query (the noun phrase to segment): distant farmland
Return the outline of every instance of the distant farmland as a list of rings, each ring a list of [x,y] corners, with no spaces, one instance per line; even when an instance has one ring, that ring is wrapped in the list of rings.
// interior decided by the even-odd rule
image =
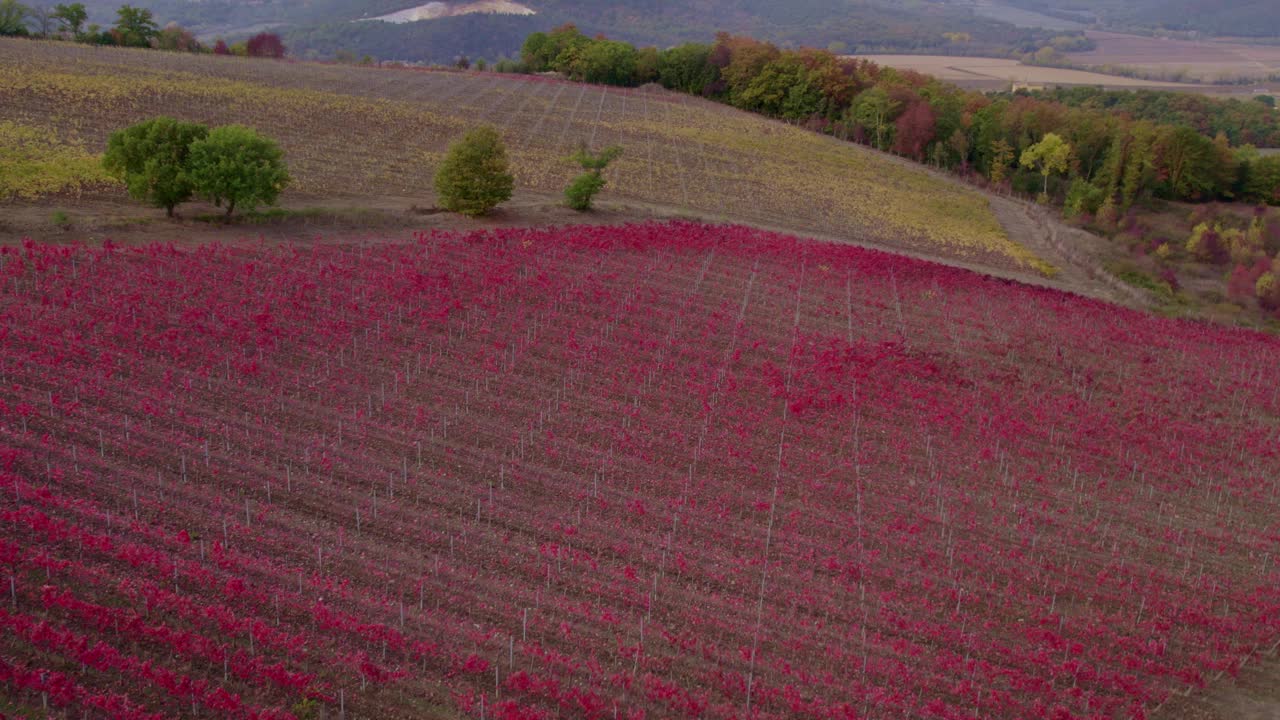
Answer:
[[[1088,31],[1088,35],[1097,45],[1096,50],[1080,53],[1070,53],[1072,63],[1093,66],[1111,65],[1134,68],[1157,74],[1185,73],[1188,78],[1204,81],[1249,77],[1263,79],[1280,73],[1280,46],[1208,41],[1191,41],[1094,31]]]
[[[1028,85],[1079,85],[1102,86],[1111,89],[1131,89],[1146,88],[1193,91],[1230,92],[1223,88],[1173,82],[1151,81],[1072,69],[1065,69],[1027,65],[1015,60],[1004,58],[984,58],[926,55],[862,55],[858,57],[886,66],[907,69],[931,75],[963,87],[986,90],[1007,89],[1011,84]]]

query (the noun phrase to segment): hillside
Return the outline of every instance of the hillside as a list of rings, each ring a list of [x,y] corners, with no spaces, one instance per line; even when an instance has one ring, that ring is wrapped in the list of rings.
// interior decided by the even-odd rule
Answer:
[[[1117,29],[1162,29],[1197,32],[1212,35],[1258,38],[1280,38],[1280,17],[1272,0],[1224,0],[1212,3],[1188,0],[1007,0],[1008,4],[1056,16],[1079,20],[1081,13],[1092,16],[1104,26]]]
[[[1274,337],[1169,320],[892,255],[737,228],[671,225],[332,239],[313,245],[70,247],[33,244],[0,252],[0,588],[0,713],[38,718],[44,705],[66,716],[267,718],[771,718],[1180,718],[1165,707],[1227,691],[1223,676],[1256,666],[1280,642],[1278,344]]]
[[[1023,29],[981,17],[966,8],[932,0],[905,5],[879,0],[802,0],[782,3],[759,0],[703,0],[691,3],[674,3],[663,0],[532,0],[520,4],[536,14],[527,16],[478,14],[401,24],[358,22],[424,4],[409,0],[363,0],[359,2],[278,0],[250,3],[233,0],[152,0],[136,4],[152,8],[161,22],[175,21],[208,37],[249,32],[265,26],[277,26],[297,55],[330,58],[340,49],[385,60],[450,63],[459,55],[492,59],[517,56],[524,37],[572,21],[592,36],[599,33],[639,44],[665,47],[686,41],[701,41],[724,29],[790,45],[825,46],[834,42],[850,52],[897,51],[947,51],[965,54],[1027,52],[1041,47],[1052,35],[1036,29]],[[95,0],[89,4],[99,22],[108,22],[119,3],[112,0]],[[951,42],[944,33],[968,33],[964,42]]]
[[[902,249],[1031,275],[1049,269],[1040,251],[1010,241],[985,197],[955,181],[856,146],[709,102],[650,88],[634,90],[575,84],[532,77],[302,64],[21,41],[0,42],[0,120],[44,129],[99,153],[111,131],[155,115],[168,114],[214,124],[246,123],[278,137],[290,161],[296,199],[402,199],[404,204],[431,205],[433,172],[447,145],[475,122],[491,122],[505,133],[519,187],[558,196],[576,170],[567,157],[582,144],[598,147],[618,143],[625,153],[611,172],[615,197],[729,219]]]

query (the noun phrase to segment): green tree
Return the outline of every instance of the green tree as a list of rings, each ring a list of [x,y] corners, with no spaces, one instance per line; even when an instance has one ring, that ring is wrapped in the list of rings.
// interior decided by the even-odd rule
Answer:
[[[877,86],[858,95],[850,109],[852,119],[864,129],[874,134],[876,149],[886,149],[890,134],[894,127],[894,122],[901,107],[901,103],[891,98],[885,88]]]
[[[565,190],[566,201],[569,207],[580,212],[590,211],[594,196],[604,188],[606,183],[602,175],[603,170],[623,152],[619,146],[611,146],[593,154],[584,147],[577,152],[571,159],[582,167],[586,172],[576,177]]]
[[[560,72],[568,72],[581,51],[594,41],[584,35],[572,24],[565,24],[547,33],[534,33],[527,37],[521,51],[521,58],[531,72],[542,72],[550,70]]]
[[[196,193],[207,198],[218,206],[226,205],[226,214],[229,218],[237,207],[246,207],[251,211],[261,204],[270,205],[275,203],[280,193],[291,181],[283,159],[283,153],[274,140],[261,135],[251,128],[238,125],[229,125],[212,129],[205,138],[192,144],[190,154],[190,176]]]
[[[14,0],[0,0],[0,36],[24,36],[28,34],[27,22],[31,14],[30,8]]]
[[[693,94],[701,94],[707,86],[715,82],[719,77],[719,68],[709,62],[712,47],[704,44],[689,43],[661,51],[658,60],[658,81],[666,88]]]
[[[149,9],[138,8],[128,5],[122,5],[117,12],[117,20],[114,30],[121,45],[133,47],[146,47],[150,45],[151,40],[158,35],[159,29]]]
[[[53,16],[61,25],[63,30],[70,33],[77,38],[83,35],[88,16],[85,6],[80,2],[68,4],[59,4],[54,7]]]
[[[1047,187],[1048,179],[1051,174],[1065,174],[1069,168],[1071,157],[1071,146],[1055,133],[1047,133],[1041,141],[1025,149],[1020,158],[1020,165],[1024,167],[1035,167],[1044,177],[1043,195],[1047,197]]]
[[[639,58],[638,50],[629,43],[607,40],[595,40],[582,47],[567,69],[572,77],[587,82],[623,86],[631,85],[635,77]]]
[[[808,69],[799,57],[793,54],[784,54],[780,58],[765,65],[761,70],[735,98],[735,104],[740,107],[773,116],[791,119],[804,119],[818,113],[823,105],[822,91],[811,83]]]
[[[1158,170],[1157,175],[1163,178],[1162,188],[1167,197],[1178,200],[1197,199],[1216,194],[1216,185],[1218,157],[1211,141],[1191,128],[1179,125],[1161,127],[1153,147]]]
[[[177,205],[190,199],[194,191],[189,171],[190,150],[193,143],[209,134],[207,127],[199,124],[182,122],[169,117],[157,117],[111,134],[103,161],[103,167],[112,175],[125,183],[131,197],[165,208],[168,217],[172,217],[174,209]]]
[[[499,132],[491,126],[481,126],[470,131],[460,140],[453,144],[435,175],[435,189],[445,209],[472,217],[482,215],[511,197],[514,187],[514,178],[509,172],[506,152]]]
[[[1271,155],[1258,158],[1249,164],[1243,189],[1245,198],[1252,201],[1269,203],[1275,205],[1280,205],[1280,155]]]

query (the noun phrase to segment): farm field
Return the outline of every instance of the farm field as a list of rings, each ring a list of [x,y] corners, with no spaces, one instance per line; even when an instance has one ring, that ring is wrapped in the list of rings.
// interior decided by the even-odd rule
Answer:
[[[0,252],[0,669],[0,713],[21,717],[93,717],[346,718],[1178,718],[1169,710],[1265,665],[1280,643],[1280,339],[1164,318],[894,255],[728,226],[671,224],[334,239],[308,246],[26,246]]]
[[[918,71],[960,86],[981,89],[1007,89],[1010,83],[1040,85],[1098,85],[1113,89],[1130,89],[1143,88],[1193,90],[1198,86],[1181,83],[1153,81],[1101,74],[1088,71],[1026,65],[1016,60],[1005,58],[990,58],[929,55],[859,55],[858,57],[881,65]]]
[[[1280,73],[1280,46],[1241,43],[1213,40],[1195,41],[1133,35],[1099,31],[1087,31],[1087,35],[1097,46],[1095,50],[1068,54],[1071,62],[1082,65],[1111,65],[1124,66],[1159,72],[1185,72],[1188,77],[1204,81],[1242,77],[1255,77],[1263,79]]]
[[[621,144],[625,154],[610,171],[614,195],[764,226],[786,217],[792,230],[885,244],[1000,268],[1043,270],[1048,267],[1031,250],[1009,240],[984,196],[964,186],[838,140],[683,95],[652,89],[618,89],[515,76],[334,66],[98,48],[62,43],[0,41],[0,119],[39,133],[53,132],[78,148],[100,153],[111,131],[155,115],[168,114],[212,124],[239,122],[252,125],[281,141],[295,179],[293,195],[316,197],[418,198],[430,205],[433,172],[449,143],[474,124],[488,121],[504,131],[519,188],[558,195],[576,172],[568,157],[579,145]]]

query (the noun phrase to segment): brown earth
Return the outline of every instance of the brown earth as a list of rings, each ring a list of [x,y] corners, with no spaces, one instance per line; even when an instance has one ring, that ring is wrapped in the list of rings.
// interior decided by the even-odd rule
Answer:
[[[1185,70],[1189,77],[1206,81],[1239,77],[1255,77],[1261,79],[1280,72],[1280,46],[1250,44],[1216,41],[1193,41],[1096,31],[1087,31],[1087,35],[1097,46],[1095,50],[1067,55],[1073,63],[1084,66],[1115,65],[1133,67],[1155,72],[1176,72]]]

